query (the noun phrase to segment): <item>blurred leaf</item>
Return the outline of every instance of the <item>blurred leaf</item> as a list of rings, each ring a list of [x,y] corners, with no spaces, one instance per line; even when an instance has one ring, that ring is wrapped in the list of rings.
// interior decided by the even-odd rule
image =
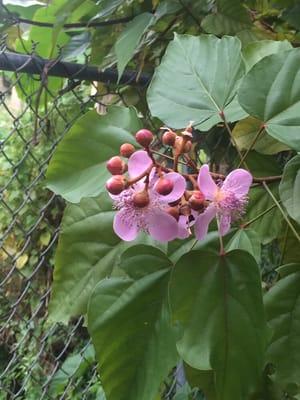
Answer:
[[[206,16],[203,20],[201,25],[204,30],[209,33],[212,33],[216,35],[221,35],[225,34],[230,35],[238,32],[251,26],[251,21],[249,13],[240,1],[232,0],[216,0],[217,14],[210,14]]]
[[[47,172],[47,187],[67,200],[75,203],[80,201],[83,197],[96,196],[105,190],[105,183],[109,176],[105,166],[108,159],[113,156],[119,153],[120,145],[126,142],[135,144],[133,134],[140,129],[141,123],[137,116],[135,109],[116,106],[110,106],[107,114],[101,116],[95,111],[89,111],[84,115],[78,119],[57,147],[55,152],[50,162]]]
[[[264,297],[266,312],[268,321],[274,332],[269,346],[267,350],[266,360],[273,363],[276,368],[273,378],[275,382],[279,384],[284,388],[291,383],[300,385],[300,378],[299,374],[300,366],[300,354],[298,350],[300,346],[300,270],[287,274],[275,284]]]
[[[257,41],[250,43],[244,48],[242,52],[243,54],[243,58],[245,62],[247,71],[251,69],[255,64],[263,58],[269,55],[292,49],[292,45],[286,40],[281,41],[265,40],[260,40],[262,41]]]
[[[49,394],[52,396],[57,396],[63,393],[65,388],[68,384],[70,380],[76,377],[84,374],[92,365],[95,359],[95,354],[93,346],[89,345],[82,353],[73,354],[68,356],[62,364],[60,368],[51,379],[51,383],[49,387]]]
[[[282,179],[280,183],[279,190],[280,197],[289,215],[296,221],[300,224],[300,155],[297,155],[288,162],[285,166]]]
[[[185,255],[179,260],[174,269],[170,285],[170,300],[174,319],[182,323],[184,330],[183,336],[177,344],[178,351],[185,362],[194,368],[201,370],[213,370],[215,374],[215,385],[218,400],[246,399],[255,389],[260,380],[263,367],[266,336],[266,325],[263,307],[259,269],[253,257],[241,250],[234,250],[224,256],[220,256],[210,252],[201,251],[193,251]]]
[[[99,0],[96,5],[100,5],[100,11],[96,13],[96,15],[92,18],[94,19],[98,19],[103,18],[112,14],[118,7],[124,3],[124,0]]]
[[[181,9],[182,9],[182,4],[177,0],[162,0],[164,1],[160,1],[155,11],[155,15],[156,19],[159,19],[166,15],[175,13]]]
[[[28,260],[28,254],[24,254],[18,257],[16,262],[16,266],[18,269],[22,269],[26,264]]]
[[[39,241],[42,246],[48,246],[49,243],[51,239],[51,233],[49,231],[45,231],[47,232],[42,233],[39,238]]]
[[[152,25],[155,20],[152,13],[142,13],[129,22],[117,40],[114,47],[117,59],[118,74],[120,79],[126,66],[134,54],[134,52],[147,28]]]
[[[140,261],[141,252],[133,246],[121,257],[126,260],[127,268],[130,272],[130,278],[112,278],[101,281],[96,287],[90,299],[88,310],[88,328],[94,344],[101,374],[101,380],[108,400],[154,400],[161,384],[177,361],[176,341],[177,330],[171,326],[170,317],[167,303],[169,278],[171,270],[165,255],[150,247],[143,253],[143,265]],[[153,252],[154,250],[155,263],[153,263]]]
[[[239,89],[239,101],[241,105],[250,115],[263,121],[267,133],[276,139],[295,149],[300,150],[300,138],[299,134],[300,124],[299,103],[300,105],[300,80],[298,79],[300,58],[300,48],[287,51],[265,57],[256,64],[253,67],[243,79]]]
[[[260,261],[261,253],[261,242],[257,233],[250,229],[239,229],[234,234],[229,242],[226,247],[226,251],[230,251],[233,250],[238,249],[246,251],[254,257],[257,263]]]
[[[282,18],[286,21],[292,26],[298,30],[300,30],[300,4],[298,4],[296,3],[295,5],[284,10],[283,11],[281,15]]]
[[[5,0],[2,2],[6,5],[13,5],[25,7],[28,7],[36,5],[41,5],[45,6],[46,4],[46,0],[42,1],[34,0]]]
[[[77,59],[75,58],[82,56],[88,48],[90,44],[91,40],[91,35],[89,31],[72,36],[71,40],[65,46],[62,51],[62,57],[64,61],[72,61]]]
[[[238,146],[241,150],[246,150],[251,147],[258,152],[264,154],[275,154],[279,152],[284,151],[290,148],[267,134],[265,130],[260,133],[257,140],[255,139],[263,123],[257,119],[253,117],[248,117],[240,121],[236,124],[232,132],[236,142]]]
[[[227,37],[219,39],[211,35],[202,35],[197,37],[176,34],[174,39],[169,45],[160,65],[156,70],[147,94],[148,102],[152,115],[161,119],[166,125],[176,128],[183,128],[192,120],[196,127],[206,120],[206,130],[220,121],[219,113],[223,111],[228,121],[232,121],[232,114],[237,114],[228,111],[236,94],[238,83],[243,74],[243,67],[241,57],[240,42],[237,38]],[[222,63],[217,61],[222,59]]]

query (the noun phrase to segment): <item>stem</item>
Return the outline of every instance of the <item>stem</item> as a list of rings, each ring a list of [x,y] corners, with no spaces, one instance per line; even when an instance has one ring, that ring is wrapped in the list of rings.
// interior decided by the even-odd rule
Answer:
[[[257,141],[264,129],[264,126],[261,126],[259,130],[256,134],[250,146],[242,157],[242,158],[239,163],[237,168],[241,168],[240,167],[243,163]]]
[[[231,140],[235,147],[239,155],[241,161],[240,164],[243,163],[246,169],[249,171],[249,168],[246,163],[244,159],[242,162],[243,156],[240,150],[232,133],[232,131],[226,119],[223,111],[222,110],[219,114],[224,123],[225,126],[230,136]]]
[[[255,217],[247,222],[241,225],[240,228],[244,229],[245,228],[246,228],[251,224],[273,209],[276,208],[276,204],[273,205],[259,214]]]
[[[144,177],[148,176],[151,171],[153,167],[153,166],[152,164],[149,168],[138,176],[132,179],[127,181],[127,186],[130,186],[135,183],[142,179]]]
[[[285,213],[278,201],[275,197],[270,189],[267,185],[266,182],[263,182],[262,184],[276,205],[277,207],[280,211],[283,217],[286,221],[292,231],[299,242],[300,244],[300,237],[298,233],[292,224],[288,217]]]
[[[222,235],[220,233],[220,222],[218,216],[217,219],[217,223],[219,236],[220,246],[220,255],[223,256],[225,255],[225,253],[223,239]]]

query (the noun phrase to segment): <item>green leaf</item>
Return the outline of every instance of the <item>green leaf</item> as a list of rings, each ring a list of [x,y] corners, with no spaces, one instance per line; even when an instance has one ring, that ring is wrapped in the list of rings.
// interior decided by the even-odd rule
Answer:
[[[77,59],[77,58],[81,56],[83,57],[84,53],[88,48],[90,44],[91,40],[91,36],[90,32],[84,32],[73,36],[67,45],[63,48],[62,53],[62,57],[64,61],[73,61]]]
[[[237,91],[238,83],[243,74],[243,66],[241,56],[241,45],[239,39],[232,37],[225,37],[219,39],[211,35],[202,35],[198,37],[187,35],[179,35],[175,34],[175,38],[168,46],[160,65],[156,70],[147,93],[147,98],[152,115],[158,117],[167,125],[176,128],[183,128],[192,120],[195,126],[199,126],[205,121],[205,129],[208,129],[220,121],[219,113],[224,112],[228,121],[234,121],[240,113],[236,106],[231,106]]]
[[[299,242],[295,235],[286,223],[283,227],[280,233],[279,238],[279,242],[282,254],[282,263],[294,263],[299,262],[300,258],[300,247]],[[293,225],[297,232],[300,237],[300,226],[294,222]]]
[[[299,134],[300,124],[300,116],[299,112],[300,98],[300,81],[299,77],[300,48],[287,51],[265,57],[256,64],[253,67],[243,79],[239,89],[238,97],[240,104],[248,114],[263,121],[267,133],[283,143],[297,150],[300,150],[300,138]]]
[[[284,151],[289,149],[289,147],[282,143],[276,140],[272,137],[267,134],[265,130],[261,132],[256,140],[255,139],[263,123],[257,119],[253,117],[248,117],[240,121],[236,124],[232,132],[233,135],[238,146],[241,150],[248,150],[252,145],[252,149],[260,153],[265,154],[275,154],[279,152]]]
[[[154,13],[156,19],[159,19],[169,14],[173,14],[182,9],[182,4],[180,4],[179,0],[162,0],[164,1],[160,1],[155,11],[155,15]]]
[[[300,224],[300,155],[297,155],[288,162],[285,166],[282,179],[279,186],[279,191],[280,197],[289,215],[296,221]]]
[[[279,384],[284,388],[291,383],[300,385],[300,378],[299,374],[300,366],[300,352],[299,354],[300,343],[300,270],[296,271],[290,271],[291,273],[285,276],[276,283],[264,297],[267,317],[269,324],[273,330],[273,335],[267,351],[266,359],[274,364],[276,368],[273,378],[275,382]]]
[[[250,225],[252,230],[254,230],[259,236],[262,244],[266,244],[270,242],[276,238],[279,234],[281,230],[283,219],[281,213],[275,205],[272,199],[263,187],[256,187],[251,190],[249,196],[249,203],[247,209],[247,213],[245,219],[246,221],[250,221],[255,218],[262,214],[263,215],[256,220]],[[274,183],[268,185],[272,191],[274,195],[278,198],[278,184]],[[270,209],[270,211],[263,213]]]
[[[100,5],[100,10],[93,18],[94,20],[106,17],[112,14],[118,7],[124,3],[124,0],[101,0],[96,3]]]
[[[184,330],[183,336],[177,345],[178,350],[184,361],[194,368],[202,370],[214,370],[217,400],[247,399],[250,393],[254,391],[261,377],[266,337],[266,326],[262,300],[260,276],[258,267],[253,257],[241,250],[234,250],[221,257],[211,252],[193,251],[182,257],[176,265],[173,272],[170,287],[170,300],[174,319],[182,323]]]
[[[238,229],[232,237],[226,247],[227,251],[238,249],[246,251],[250,254],[255,258],[256,262],[260,262],[261,252],[261,242],[257,233],[250,229]]]
[[[131,273],[129,278],[110,278],[99,283],[91,297],[88,310],[88,328],[92,338],[101,372],[101,380],[108,400],[154,400],[161,384],[177,361],[176,340],[178,331],[171,326],[167,303],[168,293],[168,283],[171,269],[166,264],[166,256],[149,247],[143,255],[143,263],[140,262],[140,248],[131,247],[130,254],[124,254],[127,266]],[[153,258],[153,250],[155,254],[155,264],[152,264]],[[144,261],[148,265],[144,268]]]
[[[88,300],[97,283],[117,269],[119,265],[122,252],[135,243],[155,243],[148,237],[141,236],[134,242],[123,242],[114,234],[112,226],[115,212],[111,209],[111,201],[105,193],[98,198],[91,198],[83,199],[80,204],[69,204],[64,213],[58,247],[55,256],[54,280],[52,288],[52,294],[49,309],[49,317],[51,321],[67,322],[70,317],[85,313]]]
[[[147,29],[155,20],[152,13],[143,13],[136,16],[133,20],[129,22],[124,30],[121,34],[116,43],[114,47],[117,58],[118,75],[120,79],[126,66],[133,56],[136,49],[143,35]]]
[[[246,67],[247,71],[251,69],[255,64],[263,58],[272,54],[278,53],[284,51],[292,49],[292,45],[286,40],[281,41],[265,40],[257,41],[248,44],[242,51],[243,57]]]
[[[105,166],[108,159],[113,156],[119,153],[120,145],[126,142],[135,143],[132,135],[141,128],[141,123],[137,116],[135,109],[116,106],[111,106],[107,114],[101,116],[95,111],[90,111],[76,121],[64,138],[57,147],[55,152],[50,162],[47,172],[47,187],[67,200],[75,203],[80,201],[84,197],[96,196],[105,190],[105,183],[109,176]]]
[[[217,13],[207,15],[203,20],[201,26],[206,32],[216,34],[214,35],[234,34],[251,26],[251,21],[249,13],[243,5],[235,0],[217,0],[216,4],[217,6]]]

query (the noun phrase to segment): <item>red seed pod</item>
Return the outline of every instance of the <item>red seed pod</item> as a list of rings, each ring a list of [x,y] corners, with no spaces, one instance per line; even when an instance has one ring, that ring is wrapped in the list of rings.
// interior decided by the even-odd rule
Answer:
[[[155,190],[161,195],[167,195],[173,191],[174,185],[172,181],[168,179],[164,178],[160,178],[156,184],[155,186]]]
[[[115,156],[108,160],[106,166],[109,172],[113,175],[121,175],[124,171],[124,162],[119,156]]]
[[[144,190],[145,191],[135,193],[133,197],[133,201],[134,205],[135,206],[139,208],[143,208],[147,206],[149,203],[149,197],[148,192]]]
[[[192,209],[198,211],[202,211],[205,206],[205,198],[202,192],[198,191],[194,191],[192,195],[189,199],[189,204]]]
[[[176,138],[176,133],[170,130],[168,131],[166,131],[162,136],[162,142],[164,145],[173,146],[174,146]]]
[[[120,194],[125,188],[125,178],[121,175],[115,175],[109,179],[106,183],[106,188],[111,194],[116,195]]]
[[[135,136],[137,143],[144,147],[149,147],[149,146],[153,139],[153,135],[152,132],[146,129],[142,129],[138,131]]]
[[[166,209],[166,212],[172,216],[178,221],[179,219],[179,211],[178,207],[168,207],[170,208]]]
[[[120,155],[126,158],[129,158],[135,151],[135,149],[133,145],[128,143],[125,143],[121,145],[120,150]]]

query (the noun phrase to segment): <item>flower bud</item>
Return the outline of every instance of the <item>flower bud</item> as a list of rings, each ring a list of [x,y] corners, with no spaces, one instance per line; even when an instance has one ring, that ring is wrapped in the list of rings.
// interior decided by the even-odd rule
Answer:
[[[144,147],[148,147],[152,141],[153,140],[153,136],[152,132],[146,129],[142,129],[138,131],[135,136],[137,143]]]
[[[133,199],[134,206],[139,207],[137,208],[142,208],[146,207],[149,203],[149,197],[148,192],[144,190],[145,191],[138,192],[134,194]]]
[[[125,188],[125,180],[123,176],[121,175],[115,175],[109,179],[106,183],[106,188],[111,194],[116,195],[120,194]]]
[[[173,191],[174,186],[173,182],[169,179],[164,178],[160,178],[156,184],[155,186],[155,190],[161,195],[167,195]]]
[[[189,199],[189,204],[192,209],[197,211],[201,211],[205,207],[204,202],[205,202],[205,198],[202,192],[198,191],[194,191],[192,195]]]
[[[176,138],[176,133],[170,130],[168,131],[166,131],[162,136],[162,142],[164,145],[173,146],[175,142]]]
[[[125,143],[121,145],[120,150],[120,155],[126,158],[129,158],[135,151],[135,149],[133,145],[128,143]]]
[[[111,158],[110,158],[107,163],[106,166],[109,172],[113,175],[121,175],[124,171],[124,162],[119,156],[115,156]]]
[[[178,207],[168,207],[170,208],[166,209],[166,212],[170,215],[174,217],[178,222],[179,218],[179,211]]]

